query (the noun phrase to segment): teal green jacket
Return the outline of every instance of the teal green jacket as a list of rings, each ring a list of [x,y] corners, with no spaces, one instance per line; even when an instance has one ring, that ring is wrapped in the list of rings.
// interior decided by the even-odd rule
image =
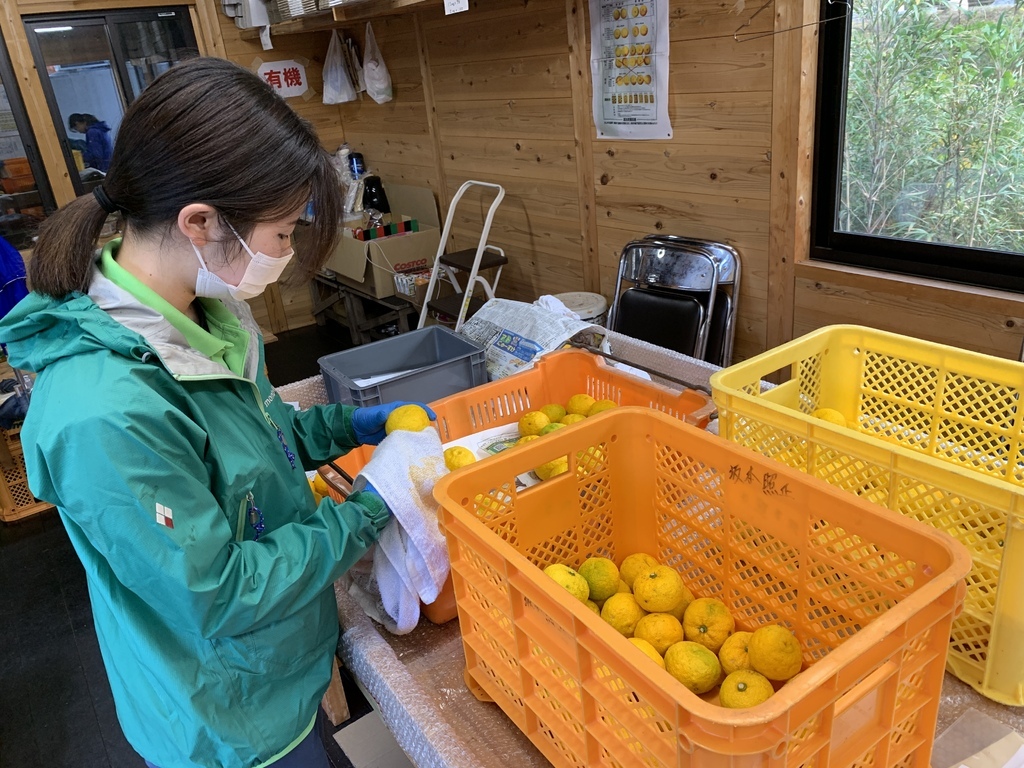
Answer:
[[[374,493],[356,493],[343,505],[326,498],[317,507],[304,474],[357,445],[348,406],[318,406],[300,413],[282,402],[264,374],[263,343],[246,304],[225,301],[251,335],[242,378],[195,352],[166,320],[96,271],[88,294],[57,300],[30,293],[0,324],[0,341],[7,344],[11,365],[39,373],[21,436],[32,493],[56,506],[85,568],[98,638],[124,734],[141,756],[162,768],[203,767],[253,768],[277,757],[307,730],[330,679],[339,626],[332,583],[369,549],[388,520],[388,510]],[[261,511],[265,531],[255,539],[255,507]]]

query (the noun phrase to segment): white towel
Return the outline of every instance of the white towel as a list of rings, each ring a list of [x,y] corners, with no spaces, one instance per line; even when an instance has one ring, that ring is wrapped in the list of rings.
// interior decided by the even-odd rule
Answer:
[[[450,565],[445,539],[438,527],[437,504],[432,495],[435,482],[446,473],[440,439],[435,429],[429,428],[420,432],[396,431],[383,440],[353,484],[354,490],[359,490],[368,482],[377,490],[392,512],[392,518],[383,531],[374,549],[371,581],[361,587],[373,591],[374,581],[385,616],[374,616],[375,611],[367,610],[394,634],[406,634],[418,624],[421,602],[429,604],[436,600],[449,573]],[[360,601],[366,609],[371,601],[364,595]]]

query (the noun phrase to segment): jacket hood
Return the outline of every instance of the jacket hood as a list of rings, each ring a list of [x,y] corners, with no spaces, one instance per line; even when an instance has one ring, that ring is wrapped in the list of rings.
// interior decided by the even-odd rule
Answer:
[[[100,130],[104,132],[110,132],[110,128],[108,124],[104,121],[98,121],[89,126],[88,130],[96,129]]]
[[[88,295],[77,293],[63,299],[54,299],[34,292],[18,303],[0,323],[0,342],[6,344],[11,365],[37,373],[59,360],[81,354],[106,349],[123,356],[145,362],[156,354],[171,373],[177,376],[233,376],[228,369],[193,350],[182,334],[169,323],[163,315],[146,305],[102,275],[95,266]],[[252,335],[259,332],[244,302],[225,301],[229,309],[239,317],[243,327]],[[245,365],[245,377],[252,379],[258,364],[258,346],[250,343]]]
[[[147,349],[145,339],[113,320],[88,295],[76,294],[64,299],[55,299],[33,292],[17,304],[0,324],[0,341],[8,346],[9,359],[12,366],[38,373],[48,366],[60,359],[102,349],[109,349],[125,356],[139,359]]]

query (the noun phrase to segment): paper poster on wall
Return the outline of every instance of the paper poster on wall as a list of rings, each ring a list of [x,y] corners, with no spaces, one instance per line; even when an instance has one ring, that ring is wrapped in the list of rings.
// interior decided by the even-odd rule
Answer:
[[[278,94],[286,98],[304,95],[308,88],[305,67],[299,62],[292,60],[264,62],[258,66],[258,75],[274,88]]]
[[[591,59],[594,120],[599,138],[646,139],[667,139],[673,137],[668,115],[669,38],[668,29],[668,0],[590,0],[591,40]]]

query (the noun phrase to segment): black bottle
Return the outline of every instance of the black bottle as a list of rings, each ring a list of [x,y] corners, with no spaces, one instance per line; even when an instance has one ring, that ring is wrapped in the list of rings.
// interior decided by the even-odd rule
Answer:
[[[362,200],[364,210],[372,208],[384,214],[391,214],[390,206],[381,181],[380,177],[376,176],[367,176],[364,180],[364,188]]]

